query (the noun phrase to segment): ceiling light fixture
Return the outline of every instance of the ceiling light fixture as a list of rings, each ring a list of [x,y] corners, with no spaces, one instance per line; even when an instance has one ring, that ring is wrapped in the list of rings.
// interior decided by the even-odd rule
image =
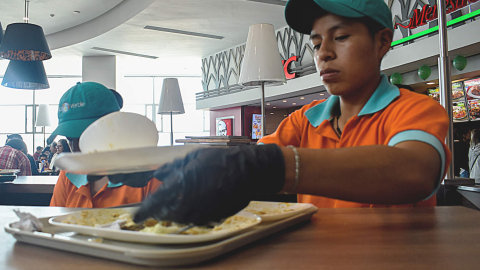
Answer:
[[[301,97],[298,99],[303,100],[305,99],[305,97]]]
[[[322,96],[325,94],[323,93],[318,94],[321,96]]]
[[[271,105],[269,104],[271,103],[266,103],[267,106]]]
[[[285,6],[286,4],[286,2],[285,1],[277,0],[245,0],[251,2],[255,2],[267,4],[277,5],[281,6]]]
[[[434,85],[436,83],[432,82],[428,82],[425,84],[430,85]]]
[[[73,11],[73,13],[78,14],[82,13],[81,12],[77,10],[75,11]]]
[[[214,39],[220,40],[224,38],[223,36],[212,35],[208,34],[194,32],[186,31],[175,29],[166,28],[153,26],[148,25],[143,28],[145,29],[159,31],[163,32],[174,33],[179,34],[192,36],[209,38]]]
[[[27,61],[41,61],[50,59],[52,56],[42,28],[37,25],[28,23],[29,18],[28,13],[29,5],[29,1],[25,0],[25,14],[23,23],[13,23],[8,25],[6,29],[2,43],[0,47],[0,57],[12,60]]]
[[[273,115],[275,113],[272,112],[269,114]]]
[[[281,101],[284,103],[285,103],[288,101],[286,100]]]
[[[140,54],[128,52],[123,51],[115,50],[104,48],[97,47],[93,47],[90,49],[96,50],[108,52],[119,54],[121,54],[133,56],[147,58],[152,59],[156,59],[159,57],[153,56]]]
[[[274,106],[273,109],[276,109],[278,107]]]
[[[296,105],[298,103],[292,103],[292,105]]]
[[[41,89],[45,89],[49,88],[49,83],[45,71],[44,66],[42,61],[23,61],[11,60],[9,63],[1,84],[5,87],[20,89],[32,90]]]

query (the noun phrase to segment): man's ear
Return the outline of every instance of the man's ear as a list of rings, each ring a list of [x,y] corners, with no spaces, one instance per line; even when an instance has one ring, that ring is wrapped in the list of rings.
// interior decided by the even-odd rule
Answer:
[[[393,33],[391,29],[387,28],[386,28],[376,33],[376,38],[378,46],[378,50],[380,58],[379,60],[381,60],[386,54],[390,49],[393,38]]]

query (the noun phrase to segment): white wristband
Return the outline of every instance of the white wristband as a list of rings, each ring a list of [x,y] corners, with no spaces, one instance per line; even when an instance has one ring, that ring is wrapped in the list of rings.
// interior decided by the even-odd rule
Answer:
[[[287,193],[293,194],[297,193],[296,192],[297,187],[299,183],[299,179],[300,161],[299,155],[297,150],[296,147],[290,145],[286,147],[289,148],[291,148],[293,150],[295,157],[294,155],[295,161],[295,175],[293,188]]]

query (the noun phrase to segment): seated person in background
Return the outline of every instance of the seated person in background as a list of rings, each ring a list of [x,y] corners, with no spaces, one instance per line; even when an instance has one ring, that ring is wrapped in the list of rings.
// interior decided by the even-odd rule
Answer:
[[[57,150],[56,151],[57,143],[55,142],[53,142],[48,146],[50,154],[49,157],[49,163],[52,163],[53,156],[54,156]]]
[[[70,153],[71,151],[67,140],[63,139],[62,139],[57,143],[56,152],[53,156],[49,166],[50,169],[56,172],[60,170],[54,166],[56,165],[54,164],[55,160],[59,154],[63,152],[67,152]]]
[[[40,168],[39,164],[42,163],[43,163],[43,170],[41,171],[47,170],[49,167],[48,159],[47,155],[43,154],[41,154],[39,158],[39,160],[35,161],[36,167],[36,168]]]
[[[43,147],[39,146],[37,146],[36,151],[33,155],[34,160],[36,161],[40,158],[39,157],[43,150]]]
[[[79,152],[79,139],[84,130],[95,121],[103,116],[120,110],[121,96],[113,91],[98,83],[92,82],[86,82],[84,83],[79,83],[68,90],[60,99],[58,113],[59,125],[48,139],[49,144],[53,141],[57,135],[63,135],[68,139],[72,152]],[[162,183],[155,179],[151,180],[144,188],[137,188],[131,187],[121,184],[114,184],[110,182],[106,176],[92,183],[88,183],[86,175],[77,175],[61,171],[49,206],[94,208],[109,207],[140,202],[150,193],[156,190]]]
[[[7,142],[5,146],[0,148],[0,169],[20,169],[20,172],[16,175],[23,176],[27,176],[32,175],[30,162],[26,155],[20,150],[16,149],[19,148],[26,147],[24,143],[21,139],[12,139],[11,137],[7,137]],[[16,146],[15,148],[10,145]]]
[[[47,162],[49,162],[50,152],[49,150],[50,148],[48,145],[42,152],[43,155],[46,155],[47,159]]]
[[[33,156],[28,154],[26,145],[24,141],[19,139],[12,139],[14,140],[10,140],[7,144],[16,149],[19,150],[26,155],[30,163],[31,170],[31,174],[34,175],[39,175],[39,173],[34,160]]]

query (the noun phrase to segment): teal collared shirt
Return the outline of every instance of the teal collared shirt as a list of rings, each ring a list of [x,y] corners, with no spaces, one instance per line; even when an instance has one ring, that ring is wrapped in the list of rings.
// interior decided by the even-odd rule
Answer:
[[[359,113],[358,116],[373,114],[385,108],[400,95],[399,89],[388,81],[388,77],[384,74],[381,75],[381,80],[377,88],[368,101]],[[340,99],[339,96],[330,96],[326,101],[315,106],[306,111],[305,115],[309,121],[314,127],[318,127],[324,120],[328,120],[332,117],[334,109],[338,107]]]
[[[88,184],[87,177],[87,175],[83,175],[68,173],[65,174],[67,178],[72,184],[78,188],[79,188]],[[123,185],[122,183],[114,184],[109,181],[108,185],[107,186],[108,188],[112,188],[119,187]]]

